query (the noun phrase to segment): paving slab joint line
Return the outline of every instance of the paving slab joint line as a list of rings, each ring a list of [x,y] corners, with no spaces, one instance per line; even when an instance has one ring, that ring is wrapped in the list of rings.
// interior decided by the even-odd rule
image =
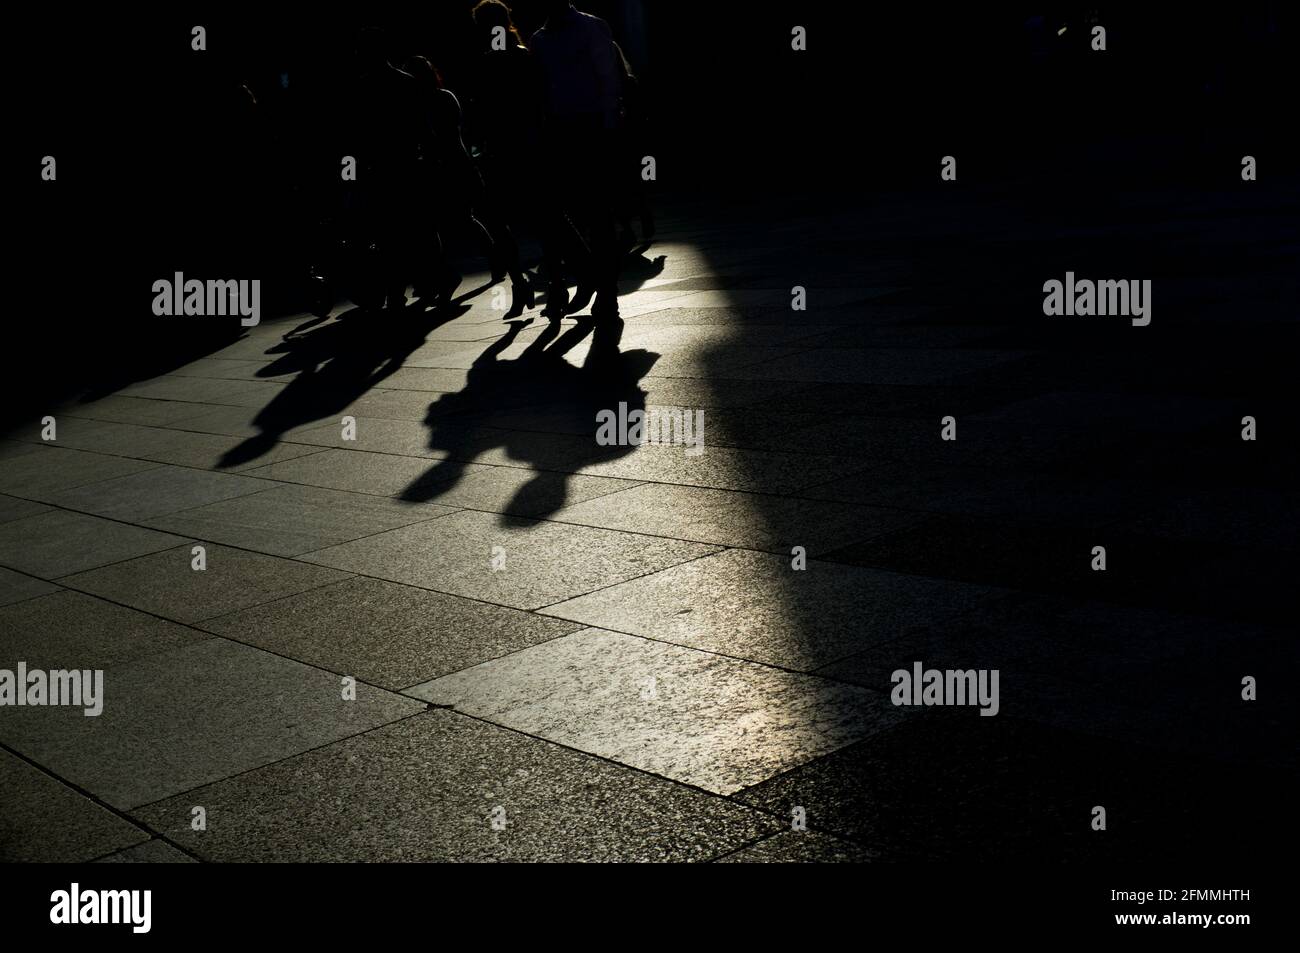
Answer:
[[[458,715],[577,753],[583,756],[605,762],[620,768],[676,785],[715,799],[726,801],[738,808],[768,817],[783,825],[787,822],[785,816],[763,807],[739,801],[737,795],[783,775],[812,765],[857,742],[851,742],[801,763],[779,771],[769,777],[746,786],[730,794],[720,794],[681,780],[669,777],[552,739],[544,737],[470,713],[458,711],[453,709],[454,714]],[[827,830],[837,837],[859,846],[869,846],[864,842],[840,832]],[[775,836],[784,830],[778,830],[767,836]]]
[[[125,811],[107,803],[94,794],[60,775],[4,742],[0,742],[0,749],[7,752],[56,782],[70,789],[106,811],[154,838],[161,839],[181,852],[201,862],[202,858],[172,840],[146,823],[128,815]],[[129,847],[117,849],[79,863],[88,863],[140,845],[136,844]]]
[[[545,610],[575,599],[584,597],[665,571],[687,565],[695,561],[717,555],[737,547],[722,546],[717,544],[701,544],[694,541],[683,541],[697,545],[714,546],[714,551],[700,554],[670,565],[648,571],[628,578],[567,597],[529,611],[552,618],[562,618],[548,614]],[[632,534],[636,535],[649,535],[647,534]]]
[[[173,536],[186,541],[206,543],[212,546],[217,546],[271,559],[277,559],[296,562],[308,566],[315,568],[334,568],[332,567],[323,567],[319,564],[307,562],[294,556],[282,556],[248,548],[234,544],[223,542],[198,535],[181,533],[169,530],[163,530],[138,523],[131,522],[124,519],[76,510],[70,509],[58,504],[44,504],[53,509],[117,523],[121,525],[165,535]],[[43,579],[40,581],[52,582],[56,579],[66,579],[72,576],[85,572],[95,571],[119,565],[123,563],[153,555],[172,549],[179,548],[186,544],[184,542],[174,544],[152,552],[140,554],[111,562],[85,570],[79,570],[60,576],[49,579]],[[420,523],[428,522],[448,516],[461,511],[466,508],[460,508],[448,507],[450,512],[438,514],[406,525],[417,525]],[[230,502],[227,500],[220,500],[213,503],[201,504],[197,506],[167,514],[162,514],[168,516],[173,516],[199,509],[222,502]],[[284,486],[304,486],[303,484],[279,483],[273,487],[269,487],[265,490],[259,490],[244,496],[246,497],[252,497],[276,488]],[[358,537],[354,540],[349,540],[345,542],[353,542],[392,531],[391,529],[386,529],[363,535]],[[15,523],[41,516],[48,515],[48,513],[43,512],[11,521],[9,523]],[[75,589],[75,587],[64,584],[65,588]],[[237,500],[242,499],[245,497],[236,497],[229,500]],[[0,563],[5,568],[11,568],[6,564]],[[281,597],[277,597],[269,601],[277,601]],[[313,550],[309,552],[318,552],[321,550]],[[308,555],[311,553],[305,553],[297,555]],[[347,572],[347,570],[335,570],[342,572]],[[29,502],[43,502],[41,501],[35,501],[29,500]],[[363,575],[359,573],[353,573],[353,575]],[[312,588],[319,588],[319,586],[309,587]],[[316,488],[319,489],[331,489],[329,488]],[[352,492],[350,491],[338,491],[341,492]],[[87,593],[93,596],[94,593]],[[332,548],[328,546],[322,548]],[[251,606],[244,608],[253,608]],[[228,613],[222,613],[223,616]]]
[[[824,681],[851,686],[879,694],[883,693],[864,685],[831,675],[821,673],[819,669],[809,670],[791,668],[771,662],[758,660],[714,650],[672,641],[661,637],[616,628],[610,625],[585,623],[565,617],[548,615],[544,617],[576,623],[586,629],[597,629],[681,649],[763,667],[788,674],[817,678]],[[826,663],[826,666],[833,665],[859,653],[855,651]],[[507,658],[536,646],[525,646],[498,658]],[[563,638],[583,630],[578,630],[540,642],[535,645],[543,645],[557,638]],[[448,674],[454,674],[498,659],[491,659]],[[426,682],[419,682],[401,691],[416,687]]]
[[[299,659],[229,635],[201,628],[202,623],[239,612],[257,608],[295,596],[304,595],[329,586],[348,582],[353,577],[320,584],[290,595],[234,610],[211,618],[190,623],[177,620],[91,592],[66,586],[65,591],[75,592],[174,625],[191,630],[202,637],[198,641],[223,641],[244,646],[284,660],[309,667],[328,674],[352,677],[358,684],[389,694],[402,694],[359,678],[349,672],[335,671],[314,663]],[[166,647],[118,664],[127,665],[139,660],[154,657],[183,649],[189,646],[180,645]],[[407,695],[411,700],[424,701]]]
[[[206,787],[224,783],[246,775],[337,744],[358,738],[377,730],[391,726],[426,713],[428,709],[427,703],[425,708],[354,733],[251,767],[217,779],[206,781],[193,787],[171,793],[151,801],[132,806],[129,811],[140,811],[168,800],[188,794]]]
[[[58,488],[61,490],[80,489],[111,480],[146,472],[148,470],[166,466],[212,474],[220,474],[240,476],[247,476],[268,482],[287,482],[274,480],[268,477],[256,477],[248,471],[255,468],[249,468],[245,470],[235,470],[194,466],[189,464],[160,461],[153,458],[131,456],[99,450],[82,449],[68,446],[57,446],[52,449],[60,449],[118,459],[149,463],[154,465],[128,474],[121,474],[116,476],[93,480],[87,483]],[[308,453],[305,453],[291,459],[303,459],[334,448],[310,444],[294,444],[294,446],[312,446],[318,448]],[[151,429],[173,432],[193,433],[205,436],[229,436],[191,431],[174,431],[170,428],[152,427]],[[44,447],[58,442],[22,441]],[[19,496],[11,492],[3,491],[7,495],[35,502],[45,502]],[[287,460],[278,462],[291,462]]]
[[[491,720],[485,717],[458,710],[450,705],[453,715],[467,718],[495,728],[506,731],[576,753],[584,757],[601,761],[619,768],[675,785],[715,799],[730,801],[737,806],[762,814],[770,814],[766,811],[734,800],[732,796],[713,792],[688,782],[658,774],[652,771],[629,764],[604,755],[578,748],[564,742],[534,734],[525,730]],[[436,706],[442,710],[450,706]]]
[[[773,839],[779,836],[784,831],[777,831],[761,836],[752,841],[728,851],[722,853],[708,861],[710,863],[716,863],[720,861]],[[763,810],[762,813],[770,813]]]

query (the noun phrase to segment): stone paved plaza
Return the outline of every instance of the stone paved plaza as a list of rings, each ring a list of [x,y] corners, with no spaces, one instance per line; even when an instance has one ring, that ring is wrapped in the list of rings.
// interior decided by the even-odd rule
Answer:
[[[1297,457],[1293,411],[1295,299],[1284,290],[1298,248],[1268,204],[1165,193],[1088,208],[1045,209],[1024,192],[966,189],[956,199],[883,201],[835,215],[776,203],[726,208],[667,202],[655,241],[628,259],[619,327],[502,318],[502,287],[468,274],[455,310],[268,319],[201,357],[50,409],[56,435],[35,418],[0,442],[0,668],[104,670],[103,714],[36,706],[0,708],[0,857],[44,861],[1090,860],[1230,856],[1242,844],[1269,849],[1258,827],[1294,782],[1294,574]],[[1043,317],[1040,284],[1070,268],[1118,278],[1140,249],[1155,283],[1154,320]],[[1000,670],[1000,711],[893,705],[891,673],[913,666]],[[595,439],[597,413],[621,406],[702,412],[703,452],[666,444],[606,444]],[[1238,256],[1235,273],[1198,267],[1207,249]],[[1242,677],[1259,678],[1259,701],[1241,700]],[[1242,416],[1258,418],[1259,439],[1241,440]],[[1107,809],[1107,831],[1090,829],[1095,805]],[[1107,549],[1106,571],[1091,569],[1095,545]]]

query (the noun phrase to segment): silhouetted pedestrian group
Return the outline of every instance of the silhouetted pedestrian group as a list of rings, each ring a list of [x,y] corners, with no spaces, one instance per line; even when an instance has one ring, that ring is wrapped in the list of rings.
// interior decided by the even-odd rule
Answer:
[[[545,315],[555,321],[589,306],[596,321],[616,319],[619,265],[631,236],[631,217],[639,213],[645,240],[654,229],[628,143],[637,100],[635,80],[605,21],[576,10],[568,0],[549,0],[544,24],[525,44],[502,0],[483,0],[471,11],[482,50],[471,72],[465,106],[445,87],[435,66],[422,56],[391,63],[386,37],[378,30],[365,30],[356,47],[354,76],[347,86],[340,120],[344,145],[355,167],[342,192],[344,233],[355,248],[349,267],[366,271],[370,306],[405,307],[408,284],[419,300],[437,307],[449,303],[461,282],[451,252],[468,241],[486,251],[494,282],[511,279],[510,319],[535,306],[534,281],[522,265],[516,233],[524,228],[541,244],[546,285]]]

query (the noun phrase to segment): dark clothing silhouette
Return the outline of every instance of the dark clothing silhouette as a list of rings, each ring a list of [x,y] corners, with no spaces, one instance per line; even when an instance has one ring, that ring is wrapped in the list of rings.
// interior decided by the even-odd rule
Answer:
[[[422,112],[416,79],[382,60],[365,61],[348,91],[344,108],[345,144],[356,161],[356,179],[345,191],[345,202],[349,215],[349,229],[360,236],[359,241],[374,245],[378,256],[378,278],[391,306],[405,303],[405,287],[416,267],[416,239],[408,213],[412,194],[418,185],[420,125],[415,119]]]
[[[547,120],[545,154],[551,158],[547,175],[563,206],[589,234],[590,259],[571,310],[578,310],[594,294],[593,316],[599,319],[616,318],[619,262],[614,212],[617,201],[618,144],[616,138],[623,67],[606,22],[569,7],[551,15],[529,41],[541,71]]]

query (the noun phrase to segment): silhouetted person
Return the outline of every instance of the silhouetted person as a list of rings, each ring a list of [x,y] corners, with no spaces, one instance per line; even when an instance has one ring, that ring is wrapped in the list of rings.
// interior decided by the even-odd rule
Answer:
[[[547,119],[547,155],[552,158],[548,182],[586,225],[590,236],[591,264],[569,311],[579,311],[595,294],[592,315],[602,320],[617,317],[618,253],[614,209],[616,198],[617,151],[616,136],[623,69],[608,26],[603,20],[578,11],[566,0],[547,0],[547,20],[529,42],[541,70]]]
[[[506,317],[512,319],[534,304],[533,290],[519,263],[518,248],[511,225],[523,218],[537,220],[536,193],[539,182],[534,172],[541,143],[542,108],[539,76],[535,62],[514,25],[509,8],[499,0],[482,0],[471,12],[483,46],[474,73],[473,95],[468,113],[484,188],[477,209],[507,264],[512,283],[512,306]]]
[[[197,67],[194,83],[183,88],[197,115],[223,133],[204,142],[178,148],[161,173],[174,177],[169,187],[179,190],[197,188],[223,213],[203,229],[189,229],[165,236],[160,253],[178,262],[185,260],[194,272],[206,267],[214,273],[244,274],[260,269],[269,257],[259,230],[249,235],[248,225],[267,213],[262,189],[266,178],[267,129],[255,97],[241,80],[219,65]]]
[[[647,182],[643,177],[642,161],[646,154],[645,131],[648,123],[641,85],[620,47],[615,44],[623,72],[621,104],[622,121],[617,135],[619,168],[618,218],[623,231],[621,242],[624,247],[630,249],[637,243],[631,222],[634,215],[639,216],[642,230],[641,241],[650,242],[655,232],[654,218],[649,201]]]
[[[513,244],[503,248],[473,212],[483,193],[483,183],[464,145],[461,128],[461,106],[453,93],[443,87],[437,71],[426,57],[416,55],[405,63],[406,69],[416,78],[419,91],[420,112],[412,119],[419,125],[419,173],[411,211],[421,220],[415,229],[420,259],[417,296],[431,298],[437,305],[447,305],[462,279],[451,262],[450,251],[456,238],[469,234],[486,250],[496,279],[506,273],[519,274],[518,253]]]
[[[345,92],[345,143],[357,161],[356,180],[351,191],[355,203],[356,221],[379,253],[378,280],[391,308],[405,306],[405,288],[416,267],[415,251],[417,246],[410,214],[410,200],[417,185],[420,126],[416,120],[421,110],[417,80],[388,62],[383,31],[368,29],[361,34],[356,51],[356,73]]]
[[[507,6],[499,0],[483,0],[472,11],[482,47],[474,69],[474,93],[468,113],[470,134],[478,152],[478,160],[485,182],[484,211],[495,236],[524,220],[531,224],[542,245],[549,287],[544,315],[556,321],[565,315],[568,303],[567,289],[559,277],[567,271],[586,276],[591,273],[591,252],[566,213],[564,200],[547,169],[551,159],[544,154],[543,120],[545,112],[541,73],[531,52],[522,43]],[[520,314],[520,289],[515,289],[507,319]],[[534,294],[530,284],[522,300],[531,307]]]

